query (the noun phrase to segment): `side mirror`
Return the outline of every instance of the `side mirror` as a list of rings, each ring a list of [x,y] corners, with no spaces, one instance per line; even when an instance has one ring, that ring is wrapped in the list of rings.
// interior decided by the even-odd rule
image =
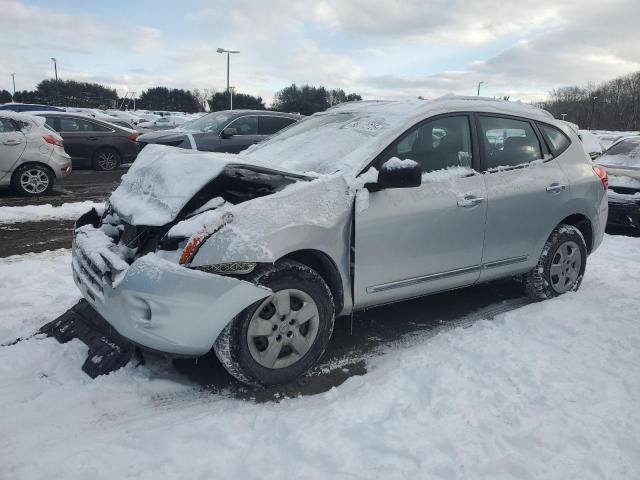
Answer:
[[[389,188],[409,188],[421,186],[422,181],[422,168],[418,163],[412,160],[401,160],[395,157],[386,161],[381,167],[378,177],[378,181],[376,185],[378,189]]]
[[[235,135],[237,135],[237,129],[233,128],[226,128],[222,130],[221,135],[220,133],[221,138],[227,139],[232,137]]]

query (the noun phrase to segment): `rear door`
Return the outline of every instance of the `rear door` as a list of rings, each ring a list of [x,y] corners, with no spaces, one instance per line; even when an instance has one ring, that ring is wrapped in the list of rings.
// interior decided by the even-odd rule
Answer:
[[[59,131],[64,140],[65,151],[71,156],[72,160],[87,163],[91,161],[95,150],[99,147],[106,143],[112,144],[111,137],[115,135],[115,131],[91,121],[80,118],[59,116]]]
[[[26,147],[26,140],[25,136],[18,128],[15,122],[7,118],[0,118],[0,178],[2,178],[13,170],[15,164],[21,156]]]
[[[484,114],[476,116],[487,189],[488,201],[482,281],[530,269],[537,261],[536,246],[551,233],[559,221],[557,217],[563,210],[569,195],[568,182],[563,171],[548,150],[534,122],[523,118]]]
[[[474,167],[479,169],[478,150],[474,147],[471,115],[457,114],[427,120],[409,130],[388,148],[375,164],[378,168],[387,160],[393,157],[418,161],[424,172],[421,186],[413,188],[391,188],[373,192],[363,190],[358,193],[355,216],[355,269],[354,282],[355,304],[359,308],[381,304],[434,292],[473,284],[480,276],[486,213],[486,192],[484,178]]]

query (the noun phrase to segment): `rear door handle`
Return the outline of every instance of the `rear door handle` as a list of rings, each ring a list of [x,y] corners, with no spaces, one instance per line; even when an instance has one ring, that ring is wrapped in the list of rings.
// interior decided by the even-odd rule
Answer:
[[[561,184],[556,182],[555,182],[550,185],[546,187],[546,191],[552,193],[558,193],[566,189],[566,185]]]
[[[97,137],[93,136],[90,136],[86,138],[89,139],[87,140],[93,141],[97,140]]]
[[[18,140],[12,139],[8,139],[3,142],[4,145],[17,145],[21,142]]]
[[[484,201],[484,198],[471,195],[464,195],[458,197],[457,202],[457,206],[463,208],[470,208],[478,205]]]

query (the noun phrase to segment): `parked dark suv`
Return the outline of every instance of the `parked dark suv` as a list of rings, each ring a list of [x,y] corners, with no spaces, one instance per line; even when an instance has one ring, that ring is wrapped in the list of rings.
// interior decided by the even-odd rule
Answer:
[[[299,120],[301,116],[293,114],[260,110],[235,110],[212,112],[199,118],[185,123],[175,129],[146,133],[137,137],[141,148],[151,143],[205,151],[233,153],[237,153],[275,133]]]
[[[123,163],[129,163],[135,160],[139,150],[136,142],[138,134],[135,130],[124,128],[120,126],[80,114],[56,112],[39,112],[35,114],[46,118],[46,123],[63,137],[66,152],[71,156],[73,167],[88,167],[104,171],[113,170]]]

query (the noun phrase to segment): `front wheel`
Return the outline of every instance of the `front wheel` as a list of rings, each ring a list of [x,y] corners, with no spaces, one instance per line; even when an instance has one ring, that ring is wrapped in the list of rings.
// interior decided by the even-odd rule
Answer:
[[[587,250],[584,238],[579,229],[571,225],[561,224],[551,234],[544,247],[538,263],[535,268],[524,276],[524,283],[528,296],[535,300],[542,300],[560,295],[570,291],[575,291],[579,288],[585,271],[587,258]]]
[[[315,270],[297,262],[285,260],[242,278],[273,290],[272,295],[249,306],[229,323],[215,342],[214,351],[226,370],[237,379],[245,383],[260,386],[266,386],[288,383],[303,374],[316,363],[329,343],[334,324],[335,310],[332,294],[325,281]]]

